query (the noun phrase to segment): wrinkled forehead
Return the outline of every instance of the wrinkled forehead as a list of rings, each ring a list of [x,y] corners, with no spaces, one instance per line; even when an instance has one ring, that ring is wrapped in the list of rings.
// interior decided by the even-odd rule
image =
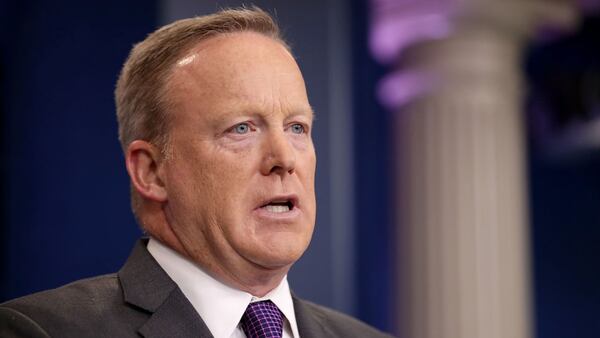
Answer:
[[[252,55],[256,57],[260,54],[266,55],[265,52],[272,52],[293,60],[295,59],[284,42],[261,33],[250,31],[245,31],[241,32],[233,32],[217,34],[193,44],[186,52],[182,54],[178,60],[182,64],[186,64],[186,58],[189,62],[188,56],[199,55],[204,53],[223,56],[233,56],[250,52],[256,52]]]
[[[176,61],[168,83],[169,97],[176,103],[190,103],[214,107],[235,104],[262,105],[275,105],[290,106],[286,109],[303,110],[310,110],[303,77],[296,62],[285,46],[278,41],[257,33],[246,32],[226,34],[200,42]]]
[[[299,68],[294,58],[282,43],[274,39],[255,32],[237,32],[218,35],[199,42],[178,58],[172,70],[172,74],[176,76],[182,73],[194,73],[198,76],[210,77],[214,76],[221,77],[241,75],[240,73],[258,70],[268,73],[286,70],[291,74],[297,74],[301,76]]]

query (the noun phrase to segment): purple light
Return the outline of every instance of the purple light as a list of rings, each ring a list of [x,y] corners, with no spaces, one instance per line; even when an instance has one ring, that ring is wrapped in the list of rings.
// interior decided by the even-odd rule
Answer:
[[[437,82],[431,75],[418,71],[396,71],[382,79],[378,86],[377,95],[381,103],[388,108],[394,110],[424,93],[432,89],[433,84]]]
[[[579,3],[581,7],[584,11],[595,12],[600,11],[600,0],[578,0]]]
[[[370,45],[372,53],[377,60],[382,63],[393,63],[398,57],[403,49],[412,44],[419,41],[433,39],[438,39],[446,36],[450,30],[450,25],[446,16],[441,14],[433,13],[416,17],[408,17],[401,20],[394,20],[394,17],[384,17],[380,22],[376,23],[371,31]]]
[[[442,1],[430,0],[415,1],[403,0],[372,0],[372,9],[370,39],[370,49],[375,59],[384,64],[395,62],[404,48],[414,43],[422,40],[437,39],[447,36],[450,32],[451,26],[450,22],[455,5],[453,0]]]
[[[413,44],[423,41],[442,38],[448,36],[451,31],[451,25],[457,5],[457,0],[371,0],[371,26],[369,43],[371,52],[375,59],[384,64],[397,64],[403,50]],[[378,85],[377,94],[379,101],[388,108],[394,110],[430,90],[436,82],[432,76],[420,70],[410,69],[399,69],[383,78]]]

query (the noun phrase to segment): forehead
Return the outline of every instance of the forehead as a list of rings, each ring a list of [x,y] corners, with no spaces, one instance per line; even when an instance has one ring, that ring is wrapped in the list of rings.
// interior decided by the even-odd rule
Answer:
[[[200,42],[176,61],[168,83],[169,98],[179,105],[195,104],[204,107],[210,107],[214,113],[215,108],[223,105],[225,110],[233,105],[257,106],[264,105],[270,106],[277,105],[294,110],[310,110],[303,78],[297,64],[291,54],[280,42],[257,33],[245,32],[219,35]]]

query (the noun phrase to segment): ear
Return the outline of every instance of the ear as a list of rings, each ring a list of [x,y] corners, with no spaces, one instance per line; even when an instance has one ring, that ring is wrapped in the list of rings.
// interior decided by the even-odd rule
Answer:
[[[126,153],[126,165],[132,184],[135,189],[143,198],[159,202],[163,202],[167,200],[167,193],[161,175],[160,169],[161,157],[162,155],[159,149],[153,145],[143,140],[134,140],[128,147]]]

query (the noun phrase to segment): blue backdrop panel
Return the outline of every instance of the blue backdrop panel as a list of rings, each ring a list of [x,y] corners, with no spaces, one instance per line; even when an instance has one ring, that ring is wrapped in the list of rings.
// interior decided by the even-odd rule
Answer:
[[[533,248],[535,287],[536,324],[537,338],[560,338],[565,337],[594,338],[600,336],[600,323],[597,318],[600,305],[600,272],[598,265],[600,234],[600,214],[598,210],[600,203],[600,154],[596,151],[583,157],[560,163],[552,162],[535,153],[530,159],[532,216],[533,222]]]
[[[3,2],[0,8],[2,48],[1,69],[3,131],[2,136],[2,242],[0,300],[59,285],[78,278],[118,270],[140,233],[130,213],[128,182],[118,141],[113,95],[114,82],[133,41],[139,41],[155,27],[157,7],[154,1],[141,0],[125,1],[21,1]]]
[[[370,55],[368,47],[368,2],[357,0],[352,2],[353,38],[353,95],[355,164],[356,208],[354,217],[356,217],[357,281],[358,317],[363,320],[385,331],[393,332],[396,321],[394,309],[394,299],[393,242],[393,181],[394,174],[392,152],[391,128],[393,115],[389,114],[378,104],[374,88],[384,74],[386,69],[375,62]]]
[[[585,139],[586,132],[581,130],[575,134],[573,127],[586,126],[590,132],[600,117],[600,12],[585,14],[577,31],[545,42],[531,45],[523,65],[529,80],[529,127],[530,149],[529,163],[532,227],[532,242],[535,312],[535,327],[539,338],[560,338],[564,337],[593,338],[600,337],[600,323],[597,318],[600,307],[600,271],[597,266],[600,253],[600,212],[600,153],[597,142],[576,142],[569,141],[569,134]]]

